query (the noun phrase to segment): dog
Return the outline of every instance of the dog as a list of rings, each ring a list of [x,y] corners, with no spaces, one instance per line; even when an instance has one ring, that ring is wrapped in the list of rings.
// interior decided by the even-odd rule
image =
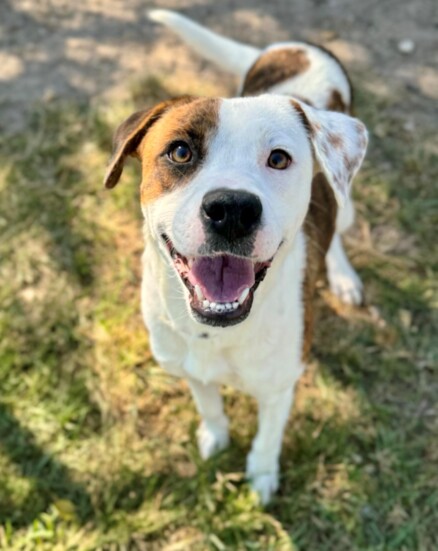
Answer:
[[[303,370],[310,347],[313,319],[312,300],[317,280],[327,265],[330,287],[347,302],[360,302],[361,284],[342,248],[339,234],[352,222],[353,209],[349,193],[351,182],[361,165],[367,146],[367,132],[363,123],[349,114],[352,96],[348,77],[339,62],[322,48],[296,42],[273,45],[263,51],[225,39],[172,11],[154,10],[148,16],[171,27],[202,54],[242,76],[241,97],[228,99],[185,96],[161,102],[152,109],[136,112],[120,125],[113,138],[113,151],[105,178],[105,187],[112,188],[119,182],[127,156],[139,158],[142,169],[140,193],[144,224],[142,311],[154,356],[167,372],[187,380],[202,421],[196,433],[200,454],[205,460],[229,443],[228,420],[223,410],[220,385],[230,385],[256,398],[259,410],[259,426],[246,462],[246,477],[264,505],[279,487],[279,460],[283,434],[293,399],[294,387]]]

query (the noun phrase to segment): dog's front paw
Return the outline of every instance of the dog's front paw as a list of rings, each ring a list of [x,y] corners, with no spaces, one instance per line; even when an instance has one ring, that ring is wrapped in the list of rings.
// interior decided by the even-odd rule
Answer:
[[[328,279],[331,292],[335,294],[344,304],[359,305],[363,302],[363,285],[361,280],[355,271],[351,266],[346,265],[341,268],[338,266],[332,268],[328,262]]]
[[[229,443],[228,423],[226,420],[222,422],[215,422],[203,420],[199,426],[197,432],[197,439],[199,451],[202,459],[206,460],[216,453],[227,447]]]
[[[253,491],[255,491],[262,505],[267,505],[270,501],[273,494],[278,490],[279,484],[279,478],[277,472],[271,472],[269,473],[262,473],[251,477],[250,481],[250,485]]]
[[[255,491],[259,498],[261,504],[266,505],[270,501],[273,494],[278,490],[279,484],[278,464],[277,461],[272,461],[272,458],[264,457],[252,451],[249,455],[247,459],[246,477],[250,481],[250,485],[253,491]]]

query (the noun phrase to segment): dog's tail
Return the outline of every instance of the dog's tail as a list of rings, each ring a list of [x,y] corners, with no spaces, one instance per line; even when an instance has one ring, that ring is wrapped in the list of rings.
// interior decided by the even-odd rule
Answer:
[[[219,35],[194,22],[188,18],[170,10],[157,9],[148,11],[148,16],[151,20],[161,23],[175,31],[180,37],[200,55],[216,64],[222,68],[240,76],[243,76],[260,54],[260,50],[254,47],[237,42]]]

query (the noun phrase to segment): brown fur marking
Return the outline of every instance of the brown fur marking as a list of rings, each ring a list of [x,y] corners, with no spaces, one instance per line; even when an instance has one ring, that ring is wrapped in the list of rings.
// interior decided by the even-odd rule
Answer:
[[[113,137],[113,151],[104,180],[104,184],[106,188],[113,188],[118,182],[122,173],[125,161],[127,156],[131,156],[138,157],[137,148],[145,134],[152,126],[167,110],[176,105],[192,102],[194,98],[190,96],[185,96],[165,101],[160,103],[151,109],[135,112],[118,127]]]
[[[359,162],[359,158],[358,156],[350,158],[346,153],[344,153],[343,158],[345,166],[346,167],[348,172],[351,174],[354,172],[355,168]]]
[[[331,111],[341,112],[344,113],[348,113],[349,109],[345,103],[340,92],[334,88],[331,93],[330,97],[327,104],[327,109]]]
[[[206,154],[206,140],[215,130],[218,122],[219,100],[186,96],[162,102],[150,110],[140,111],[132,115],[122,123],[116,131],[113,141],[113,153],[105,179],[105,187],[111,188],[118,184],[127,156],[132,156],[140,159],[142,166],[141,201],[144,204],[158,197],[164,192],[169,191],[186,182],[195,171]],[[187,163],[172,163],[167,156],[167,152],[172,143],[179,140],[188,142],[193,154],[191,161]]]
[[[303,361],[307,360],[311,347],[314,319],[313,305],[316,283],[325,270],[325,257],[331,242],[335,229],[337,207],[334,194],[325,176],[320,172],[313,177],[310,206],[304,224],[304,231],[307,243],[306,252],[306,268],[303,286],[304,316],[304,334],[302,356]]]
[[[142,165],[141,202],[145,204],[165,193],[187,183],[199,167],[207,152],[206,143],[209,137],[215,132],[218,122],[220,100],[211,98],[199,98],[190,103],[175,107],[164,114],[154,125],[144,137],[138,149]],[[174,163],[169,160],[167,152],[171,143],[180,140],[187,142],[191,148],[193,156],[189,163]]]
[[[247,73],[244,82],[242,92],[242,96],[250,96],[265,92],[275,85],[304,72],[309,68],[310,62],[307,54],[305,50],[298,48],[284,48],[278,49],[270,50],[262,54],[254,63]]]
[[[328,142],[336,149],[342,149],[344,145],[344,141],[341,135],[332,133],[329,133],[327,137]]]
[[[310,123],[301,105],[296,100],[292,99],[291,100],[291,104],[293,107],[297,112],[301,119],[302,124],[303,124],[307,131],[309,135],[309,136],[313,136],[315,132],[314,126]],[[318,130],[319,128],[315,129]]]

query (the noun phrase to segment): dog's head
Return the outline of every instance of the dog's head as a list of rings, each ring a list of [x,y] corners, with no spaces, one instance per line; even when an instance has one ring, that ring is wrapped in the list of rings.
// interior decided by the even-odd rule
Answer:
[[[316,110],[303,103],[281,96],[266,95],[252,98],[221,99],[184,97],[164,102],[149,110],[133,114],[117,129],[114,139],[114,151],[105,180],[106,187],[113,188],[119,180],[126,157],[130,155],[139,158],[142,164],[141,200],[148,230],[169,263],[173,266],[186,290],[187,303],[194,318],[199,322],[222,326],[232,325],[246,318],[251,308],[255,292],[282,243],[292,243],[308,211],[315,160],[326,176],[340,205],[345,200],[351,180],[359,168],[366,150],[367,132],[361,121],[342,114]]]

